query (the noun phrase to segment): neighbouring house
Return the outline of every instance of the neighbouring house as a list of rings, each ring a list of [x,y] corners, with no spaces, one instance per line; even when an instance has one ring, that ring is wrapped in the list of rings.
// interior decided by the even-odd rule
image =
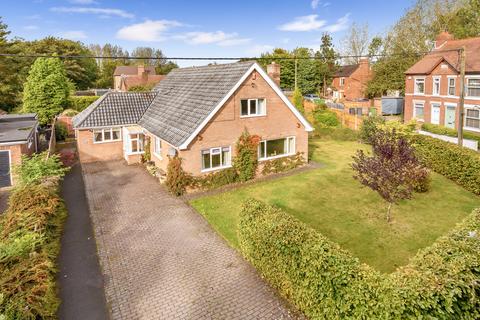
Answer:
[[[114,90],[119,91],[128,91],[132,87],[136,86],[155,85],[165,77],[164,75],[157,75],[154,66],[148,66],[141,65],[137,66],[117,66],[114,71]]]
[[[405,102],[405,110],[404,117],[406,122],[412,119],[422,122],[430,123],[458,129],[459,117],[458,107],[460,92],[460,76],[459,52],[455,50],[465,47],[466,51],[465,104],[464,130],[480,132],[480,37],[457,40],[447,32],[443,32],[437,36],[434,49],[428,54],[406,71]]]
[[[37,132],[38,122],[36,114],[8,114],[6,115],[0,115],[0,187],[7,187],[13,185],[15,182],[15,178],[12,174],[12,165],[21,165],[21,155],[30,155],[37,151],[38,143],[38,134]]]
[[[169,160],[169,156],[177,155],[182,158],[184,170],[194,175],[198,175],[231,167],[232,159],[235,155],[235,143],[245,130],[261,137],[258,153],[260,162],[265,160],[288,156],[301,152],[307,159],[308,149],[308,132],[314,129],[286,97],[272,78],[255,62],[239,62],[236,63],[174,69],[150,92],[112,92],[106,94],[74,118],[73,122],[76,133],[79,155],[81,162],[106,161],[124,159],[130,164],[139,162],[146,147],[150,146],[151,156],[157,167],[165,171]],[[279,68],[272,68],[277,74]]]
[[[365,91],[368,81],[372,78],[372,72],[368,58],[361,58],[358,64],[341,66],[334,75],[331,88],[330,89],[332,97],[335,101],[350,100],[352,101],[364,99],[366,98]]]

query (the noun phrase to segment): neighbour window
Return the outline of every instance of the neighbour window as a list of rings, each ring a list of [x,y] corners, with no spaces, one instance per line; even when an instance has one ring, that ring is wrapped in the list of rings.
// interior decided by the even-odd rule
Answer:
[[[219,168],[231,167],[231,147],[216,147],[211,149],[202,150],[202,170],[221,169]]]
[[[344,86],[345,84],[345,78],[341,77],[343,78],[340,78],[340,86]]]
[[[155,136],[154,139],[154,154],[158,155],[156,156],[161,156],[161,150],[162,148],[161,139]]]
[[[454,78],[448,78],[448,95],[453,96],[456,94],[456,79]]]
[[[433,80],[433,86],[432,95],[440,95],[440,81],[441,81],[440,77],[434,77]]]
[[[144,151],[144,138],[145,138],[144,134],[138,133],[134,134],[130,134],[130,145],[131,147],[130,152],[133,153],[143,153]]]
[[[290,155],[295,153],[295,137],[289,137],[287,138],[278,139],[272,140],[265,140],[260,142],[259,147],[259,159],[266,159]]]
[[[104,129],[97,129],[93,130],[94,142],[95,143],[106,142],[119,141],[121,138],[121,129],[119,128],[108,128]]]
[[[421,120],[425,119],[424,118],[424,103],[416,102],[414,105],[414,118]]]
[[[466,121],[465,126],[469,128],[478,129],[476,130],[480,129],[480,106],[476,108],[467,108],[466,111]]]
[[[472,97],[480,97],[480,78],[471,78],[467,79],[467,96]]]
[[[425,92],[425,79],[423,78],[416,78],[415,80],[415,84],[414,93],[419,94],[424,94]]]
[[[243,99],[245,100],[241,100],[241,116],[259,116],[264,115],[266,114],[266,110],[265,106],[266,102],[265,99]]]

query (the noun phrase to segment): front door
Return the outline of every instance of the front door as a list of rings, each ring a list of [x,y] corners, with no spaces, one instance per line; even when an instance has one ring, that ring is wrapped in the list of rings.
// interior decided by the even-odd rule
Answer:
[[[431,121],[432,124],[436,124],[439,125],[440,123],[440,105],[438,104],[432,104],[432,108]]]
[[[455,128],[456,109],[454,106],[446,106],[445,113],[445,126],[449,128]]]

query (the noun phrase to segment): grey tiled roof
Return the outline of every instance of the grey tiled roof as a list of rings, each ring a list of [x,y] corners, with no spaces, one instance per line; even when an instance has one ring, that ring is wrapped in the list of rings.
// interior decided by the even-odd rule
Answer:
[[[200,125],[208,116],[219,102],[223,99],[254,63],[253,61],[236,63],[174,69],[153,89],[158,93],[152,103],[140,120],[139,124],[155,135],[175,146],[180,146]]]
[[[101,97],[80,113],[73,118],[73,125],[77,128],[85,128],[111,126],[133,124],[137,124],[144,113],[153,100],[156,94],[155,92],[109,92]]]

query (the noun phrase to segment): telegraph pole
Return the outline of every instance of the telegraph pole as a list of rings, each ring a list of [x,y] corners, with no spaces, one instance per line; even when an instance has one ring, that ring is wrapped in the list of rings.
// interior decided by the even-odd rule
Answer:
[[[466,56],[465,45],[459,50],[460,58],[460,89],[459,106],[459,110],[458,133],[458,145],[463,148],[463,137],[464,115],[464,110],[465,88],[465,76],[466,60]]]

